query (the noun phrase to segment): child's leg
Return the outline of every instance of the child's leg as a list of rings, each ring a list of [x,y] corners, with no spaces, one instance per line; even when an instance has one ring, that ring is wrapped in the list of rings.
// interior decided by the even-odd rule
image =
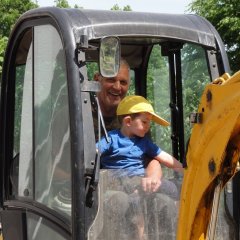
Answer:
[[[134,225],[136,227],[136,231],[134,235],[134,239],[140,240],[144,240],[144,232],[145,228],[144,219],[143,206],[141,197],[140,197],[138,192],[137,191],[131,194],[130,193],[131,204],[131,208],[132,214],[133,216],[131,221]]]

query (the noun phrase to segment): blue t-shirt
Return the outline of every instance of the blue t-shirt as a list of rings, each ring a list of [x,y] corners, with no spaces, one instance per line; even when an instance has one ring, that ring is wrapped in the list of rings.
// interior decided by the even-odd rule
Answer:
[[[144,162],[146,159],[146,157],[153,158],[158,155],[162,150],[147,137],[126,137],[118,130],[113,130],[108,133],[109,137],[109,144],[104,137],[100,142],[96,144],[97,149],[100,143],[101,160],[101,164],[102,168],[109,169],[122,169],[126,170],[126,174],[129,176],[144,176],[145,171],[144,166]]]

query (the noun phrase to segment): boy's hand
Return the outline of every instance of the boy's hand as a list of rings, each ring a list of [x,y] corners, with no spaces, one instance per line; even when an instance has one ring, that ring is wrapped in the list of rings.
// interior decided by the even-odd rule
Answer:
[[[152,193],[156,192],[159,188],[161,184],[161,179],[158,177],[145,177],[143,178],[142,179],[142,188],[144,192],[148,193]]]
[[[148,193],[152,193],[156,192],[159,188],[161,184],[162,172],[161,166],[158,160],[154,159],[152,159],[149,163],[145,171],[145,176],[146,177],[142,178],[142,188],[144,192]]]

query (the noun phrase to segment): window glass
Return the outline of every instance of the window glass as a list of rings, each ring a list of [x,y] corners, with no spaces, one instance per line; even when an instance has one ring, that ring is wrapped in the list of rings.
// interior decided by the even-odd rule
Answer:
[[[89,80],[93,80],[94,78],[95,73],[98,73],[99,71],[99,67],[97,62],[87,62],[87,72],[88,78]]]
[[[170,101],[169,82],[169,72],[168,61],[167,57],[163,57],[161,54],[161,49],[159,45],[155,45],[150,56],[147,74],[147,97],[153,106],[155,112],[165,119],[170,122],[170,110],[169,105]],[[171,152],[171,129],[159,126],[152,122],[151,131],[151,136],[155,143],[159,145],[163,149],[168,152]]]
[[[13,180],[13,191],[15,190],[17,183],[16,181],[19,169],[19,177],[18,182],[22,184],[18,184],[18,196],[31,197],[33,196],[33,188],[32,165],[32,155],[33,151],[32,146],[33,141],[32,124],[32,60],[32,44],[29,49],[27,57],[26,66],[17,67],[16,81],[15,102],[15,111],[14,148],[14,159],[12,168],[14,173],[12,174]],[[25,69],[24,75],[24,79],[22,79],[22,70]],[[20,143],[18,142],[20,137]]]
[[[23,65],[16,66],[16,81],[15,100],[15,110],[14,117],[15,115],[14,122],[14,146],[13,157],[15,157],[18,153],[19,155],[20,141],[20,124],[22,112],[22,103],[21,105],[23,98],[23,90],[24,78],[26,66],[25,64]],[[27,62],[28,64],[28,69],[29,67],[29,62],[31,62],[32,61],[28,58]],[[30,55],[31,53],[31,49],[29,53]],[[26,77],[27,79],[27,74]]]
[[[183,108],[184,136],[185,144],[185,148],[191,132],[191,127],[189,120],[190,113],[197,111],[198,106],[201,95],[206,84],[210,82],[210,77],[209,75],[206,57],[205,50],[199,46],[191,44],[185,44],[181,51],[182,82]],[[161,52],[161,48],[158,44],[153,47],[150,57],[147,74],[147,97],[152,104],[156,112],[165,119],[170,122],[172,121],[171,117],[171,113],[169,105],[171,101],[170,96],[170,89],[168,57],[162,56]],[[154,142],[163,150],[167,152],[172,153],[171,127],[162,127],[152,122],[151,131],[151,136]],[[172,177],[171,171],[168,169],[164,169],[165,176]]]
[[[88,231],[88,240],[110,240],[114,239],[118,240],[149,239],[155,240],[158,239],[171,240],[176,239],[177,223],[177,213],[178,215],[177,201],[169,195],[170,191],[163,187],[157,194],[146,194],[142,189],[141,183],[142,181],[142,176],[138,176],[128,177],[126,169],[100,169],[100,177],[98,197],[98,211],[96,217]]]
[[[131,69],[130,72],[130,82],[129,89],[127,93],[127,95],[134,95],[136,94],[135,83],[135,74],[134,70]]]
[[[35,181],[35,196],[36,200],[50,207],[64,212],[69,215],[71,211],[71,180],[69,132],[69,117],[68,102],[65,59],[61,40],[55,28],[49,25],[43,26],[35,27],[34,32],[34,109],[34,131]]]
[[[190,113],[197,112],[199,103],[204,89],[206,85],[211,81],[209,74],[208,69],[205,50],[201,47],[196,45],[190,44],[185,44],[181,51],[182,71],[183,104],[184,116],[184,126],[185,142],[185,146],[190,136],[192,126],[190,125],[189,118]]]
[[[198,46],[191,44],[185,44],[181,51],[182,71],[183,106],[184,116],[184,127],[185,143],[188,139],[191,131],[191,126],[189,122],[189,116],[191,112],[196,112],[199,104],[200,98],[206,84],[210,82],[210,78],[206,58],[205,50]],[[149,62],[147,80],[147,96],[153,105],[156,112],[170,122],[170,107],[169,109],[170,98],[169,73],[168,58],[161,55],[161,46],[155,45],[152,51]],[[171,135],[170,128],[163,128],[153,124],[151,130],[151,135],[155,142],[159,145],[166,151],[171,152]]]
[[[31,198],[69,216],[71,213],[71,180],[69,130],[69,116],[65,61],[61,40],[55,28],[49,25],[35,27],[34,34],[34,42],[32,45],[32,30],[27,31],[21,41],[17,52],[16,65],[16,73],[14,123],[14,136],[13,159],[11,170],[12,196],[18,196]]]
[[[36,240],[64,240],[68,238],[62,234],[64,233],[57,232],[57,228],[52,226],[50,222],[43,218],[38,216],[31,213],[27,213],[27,239]]]

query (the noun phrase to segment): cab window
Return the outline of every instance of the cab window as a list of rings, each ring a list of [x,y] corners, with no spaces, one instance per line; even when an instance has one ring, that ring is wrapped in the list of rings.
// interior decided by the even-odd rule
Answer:
[[[210,82],[210,78],[208,70],[205,52],[201,47],[191,44],[185,44],[181,50],[182,77],[183,101],[184,130],[185,144],[190,135],[191,129],[189,118],[190,113],[197,111],[198,105],[203,91],[206,84]],[[168,59],[166,56],[162,56],[161,52],[161,48],[159,45],[155,45],[151,53],[148,67],[147,86],[147,97],[152,103],[157,113],[167,120],[171,122],[171,117],[169,105],[171,100],[170,99],[169,70]],[[168,152],[172,152],[171,145],[171,135],[170,128],[166,129],[167,128],[156,127],[154,124],[151,129],[151,135],[156,143]]]
[[[58,211],[60,213],[69,216],[71,215],[71,179],[69,119],[67,80],[64,52],[60,37],[55,28],[50,25],[45,25],[41,26],[37,26],[27,32],[28,38],[23,38],[18,50],[19,55],[24,49],[26,52],[25,57],[20,62],[16,61],[15,101],[14,122],[14,143],[13,152],[12,183],[13,187],[12,194],[13,198],[26,198],[30,200],[36,201]],[[64,197],[65,204],[63,208],[62,202]],[[27,51],[22,47],[28,45]],[[22,42],[28,40],[28,44]]]
[[[203,91],[206,84],[210,82],[210,77],[209,75],[205,50],[199,46],[191,44],[185,44],[180,51],[181,71],[182,80],[181,84],[182,90],[181,92],[182,98],[183,119],[180,119],[180,115],[177,115],[177,119],[172,118],[170,103],[172,102],[170,89],[174,89],[170,84],[170,76],[169,74],[170,70],[168,57],[162,55],[162,50],[160,45],[155,45],[152,50],[149,61],[147,76],[147,97],[151,102],[156,112],[165,119],[170,122],[175,120],[174,124],[178,126],[178,121],[183,121],[183,136],[179,135],[175,137],[175,134],[179,134],[178,131],[173,133],[171,127],[160,127],[153,123],[151,127],[151,136],[154,142],[161,147],[161,149],[172,154],[177,151],[173,149],[173,137],[177,138],[181,137],[186,150],[188,140],[191,133],[191,125],[189,119],[190,113],[197,112],[198,105]],[[164,167],[164,172],[166,177],[172,177],[172,171]],[[178,91],[174,85],[175,91]],[[183,158],[178,160],[183,161]],[[178,158],[180,156],[174,156]]]

